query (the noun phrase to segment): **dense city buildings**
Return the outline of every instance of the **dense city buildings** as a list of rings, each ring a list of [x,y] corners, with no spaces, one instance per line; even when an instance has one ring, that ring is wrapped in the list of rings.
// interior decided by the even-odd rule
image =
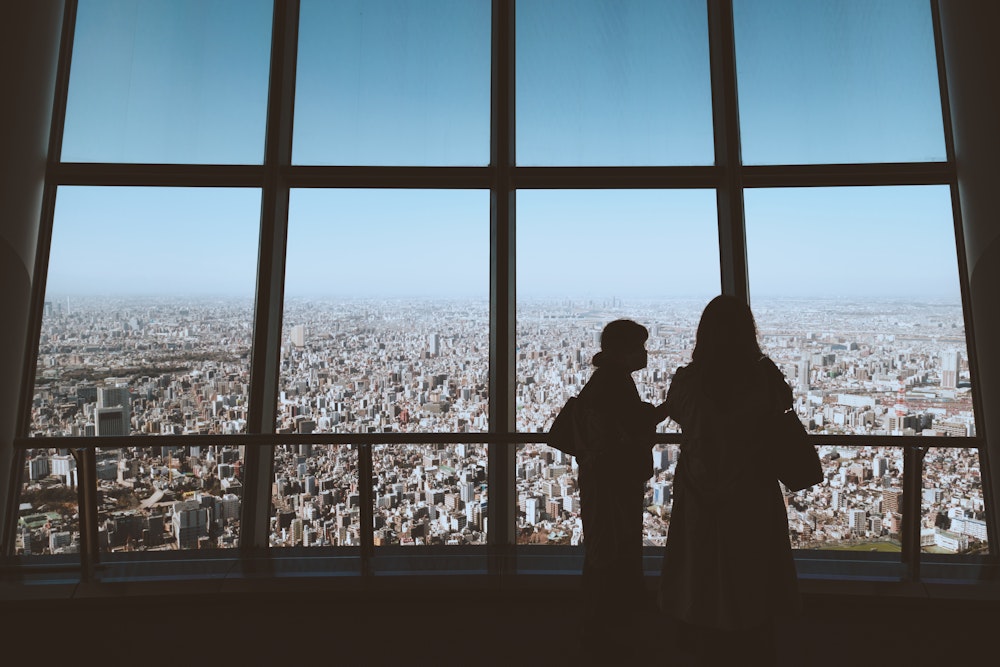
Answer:
[[[281,434],[350,433],[414,433],[414,443],[372,445],[374,545],[483,545],[488,533],[487,446],[480,444],[419,445],[419,433],[487,432],[489,314],[486,302],[453,300],[287,300],[274,428]],[[866,445],[865,435],[915,435],[938,438],[976,434],[960,304],[886,300],[761,300],[753,302],[763,347],[781,368],[793,390],[795,411],[813,433],[857,436],[857,446],[819,446],[827,478],[821,485],[786,497],[792,541],[797,548],[899,550],[903,487],[903,447]],[[250,303],[134,298],[58,298],[45,303],[32,412],[33,436],[224,435],[246,432],[252,311]],[[97,449],[100,547],[106,551],[202,549],[238,547],[245,453],[239,446],[160,447],[150,438],[148,446]],[[649,366],[633,375],[644,400],[664,401],[674,369],[690,361],[698,318],[707,298],[661,301],[565,300],[519,302],[517,314],[515,416],[519,433],[544,433],[566,397],[577,394],[589,378],[603,325],[623,316],[648,326]],[[274,447],[270,541],[271,547],[358,546],[362,540],[358,446],[312,444]],[[931,446],[924,459],[920,505],[923,549],[935,552],[981,552],[986,543],[981,473],[976,450]],[[514,500],[518,543],[576,545],[583,541],[576,460],[539,442],[516,447]],[[79,547],[78,466],[72,451],[48,448],[27,450],[24,466],[17,549],[22,554],[70,553]],[[653,448],[654,475],[646,486],[645,544],[663,546],[669,524],[672,483],[680,449],[675,443]],[[662,434],[678,431],[669,420],[658,427]],[[733,521],[754,520],[734,512]]]

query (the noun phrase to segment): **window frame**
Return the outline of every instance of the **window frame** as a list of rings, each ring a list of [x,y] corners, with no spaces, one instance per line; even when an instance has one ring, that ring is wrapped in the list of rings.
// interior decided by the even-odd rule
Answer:
[[[516,316],[515,257],[517,191],[539,189],[711,189],[717,194],[721,292],[749,301],[743,192],[748,188],[908,185],[949,185],[951,194],[960,283],[975,414],[983,415],[976,374],[978,367],[969,300],[969,287],[937,0],[930,0],[947,157],[943,162],[744,166],[741,160],[732,0],[707,0],[715,165],[710,166],[628,167],[517,167],[515,156],[515,0],[492,0],[490,163],[486,166],[457,167],[295,166],[291,160],[299,11],[299,0],[274,0],[264,159],[261,165],[70,163],[60,160],[78,0],[67,0],[31,301],[15,447],[19,450],[7,502],[14,507],[21,489],[24,449],[48,446],[73,449],[82,470],[80,505],[82,530],[79,566],[83,580],[93,578],[101,556],[97,548],[94,455],[96,447],[233,444],[245,446],[244,498],[238,561],[283,558],[281,550],[268,548],[273,447],[282,444],[348,444],[359,448],[362,546],[357,550],[362,576],[375,574],[378,558],[373,546],[372,449],[373,444],[486,443],[488,447],[489,526],[486,573],[492,578],[518,574],[515,522],[515,449],[518,444],[544,442],[544,434],[518,433],[514,421]],[[57,188],[67,185],[241,187],[260,189],[262,198],[247,433],[233,436],[170,436],[114,438],[29,438],[30,414]],[[490,191],[489,432],[477,434],[275,434],[274,415],[278,392],[289,195],[292,188],[372,188],[481,189]],[[814,444],[880,445],[904,448],[904,525],[901,579],[919,581],[921,562],[936,562],[919,552],[921,457],[928,447],[977,448],[985,477],[987,453],[983,436],[932,440],[917,436],[814,436]],[[991,561],[997,552],[996,518],[990,484],[984,484]],[[17,516],[13,511],[3,530],[4,557],[12,558]],[[578,561],[582,548],[544,547],[564,563]],[[445,554],[456,547],[407,547],[405,553]],[[679,444],[680,434],[659,434],[656,443]],[[316,547],[315,556],[334,558],[345,552]],[[823,556],[797,553],[799,563]]]

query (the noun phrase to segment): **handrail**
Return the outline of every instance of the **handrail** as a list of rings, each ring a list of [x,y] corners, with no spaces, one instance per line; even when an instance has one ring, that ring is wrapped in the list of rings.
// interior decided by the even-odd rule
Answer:
[[[395,433],[391,434],[271,434],[212,436],[153,436],[148,438],[149,447],[180,442],[190,445],[209,443],[217,445],[222,441],[263,447],[285,444],[305,444],[304,439],[313,444],[354,444],[359,450],[362,517],[361,573],[369,575],[373,572],[374,549],[371,506],[373,502],[371,444],[494,443],[505,444],[540,443],[548,440],[548,433],[427,433]],[[869,438],[854,436],[814,436],[817,445],[882,446],[900,447],[904,450],[902,528],[902,580],[908,582],[920,581],[920,491],[923,480],[923,459],[929,447],[970,448],[979,446],[979,438],[927,438],[919,436],[872,436],[878,440],[878,445],[872,445]],[[75,446],[70,448],[78,463],[81,526],[80,559],[81,580],[91,580],[100,561],[100,549],[97,537],[97,479],[94,458],[97,447],[135,446],[137,440],[148,441],[145,437],[84,438],[19,438],[14,445],[21,449],[57,444],[65,446],[71,440]],[[680,442],[680,433],[658,434],[657,441],[669,444]]]
[[[310,444],[548,444],[548,432],[482,432],[478,433],[436,432],[332,433],[314,433],[307,434],[147,435],[99,437],[68,436],[64,437],[22,437],[13,439],[13,447],[17,450],[47,448],[74,449],[169,446],[245,445],[253,447]],[[832,435],[810,434],[810,440],[814,445],[865,446],[886,446],[908,448],[934,447],[949,448],[979,448],[985,446],[980,437],[855,435]],[[681,432],[671,433],[657,433],[654,438],[654,444],[679,444],[682,438]]]

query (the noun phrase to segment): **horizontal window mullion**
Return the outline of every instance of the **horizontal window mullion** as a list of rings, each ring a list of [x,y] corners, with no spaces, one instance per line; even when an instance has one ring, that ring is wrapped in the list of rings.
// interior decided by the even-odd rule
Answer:
[[[954,166],[946,162],[929,162],[925,163],[883,163],[859,164],[742,166],[743,185],[747,188],[764,187],[813,187],[919,185],[950,184],[954,177]]]
[[[666,189],[711,188],[719,187],[725,172],[721,168],[713,166],[694,166],[690,167],[516,167],[512,169],[511,180],[514,189]]]
[[[402,167],[348,166],[291,166],[282,168],[282,174],[289,187],[334,188],[469,189],[489,189],[493,183],[494,170],[490,167]]]
[[[856,446],[872,446],[910,448],[926,447],[945,448],[978,448],[984,444],[979,437],[936,437],[914,436],[864,435],[830,435],[810,434],[809,439],[812,444],[820,446],[825,445]]]
[[[52,167],[51,179],[56,185],[143,186],[261,187],[266,177],[265,167],[258,165],[200,165],[97,163],[60,163]],[[944,162],[906,163],[743,166],[744,187],[812,187],[950,184],[954,177],[954,166]],[[714,166],[694,167],[515,167],[511,169],[511,185],[516,189],[589,189],[718,188],[725,170]],[[280,169],[288,187],[401,188],[457,189],[489,188],[493,185],[495,169],[491,167],[351,167],[291,166]]]
[[[52,167],[50,181],[57,185],[106,186],[210,187],[262,187],[265,179],[265,167],[260,165],[198,165],[97,163],[60,163]]]

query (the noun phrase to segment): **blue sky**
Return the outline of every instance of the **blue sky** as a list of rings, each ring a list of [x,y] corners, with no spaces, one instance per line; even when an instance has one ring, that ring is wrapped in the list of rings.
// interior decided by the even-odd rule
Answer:
[[[749,164],[939,160],[945,155],[929,9],[925,1],[734,0],[743,158]],[[521,0],[517,14],[516,107],[518,163],[527,165],[704,165],[713,163],[707,29],[704,1]],[[272,9],[265,0],[153,1],[81,0],[69,95],[63,160],[259,164],[262,158]],[[489,156],[489,2],[485,0],[302,1],[293,157],[296,164],[485,165]],[[747,190],[746,203],[751,290],[754,294],[851,295],[883,290],[886,296],[959,295],[952,218],[947,187]],[[48,283],[50,293],[113,290],[140,293],[253,295],[261,195],[255,190],[61,188],[58,196]],[[718,238],[713,191],[521,191],[517,205],[519,295],[653,297],[709,295],[719,290]],[[286,293],[319,295],[316,290],[390,296],[487,296],[489,198],[486,192],[293,191]],[[394,259],[373,266],[368,253]],[[93,256],[109,259],[95,272]],[[129,279],[108,281],[107,271]]]

